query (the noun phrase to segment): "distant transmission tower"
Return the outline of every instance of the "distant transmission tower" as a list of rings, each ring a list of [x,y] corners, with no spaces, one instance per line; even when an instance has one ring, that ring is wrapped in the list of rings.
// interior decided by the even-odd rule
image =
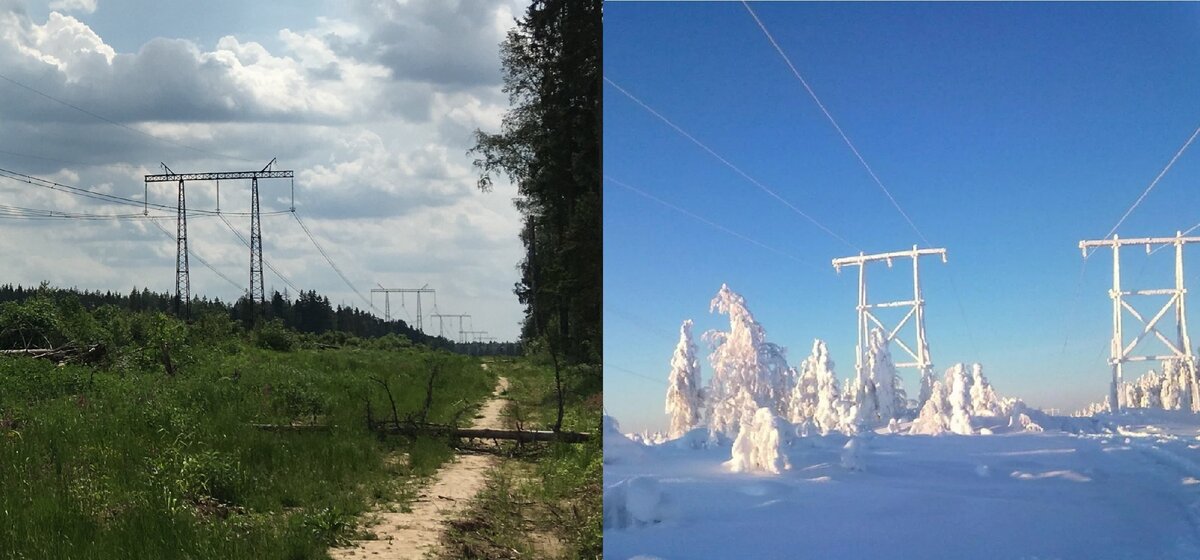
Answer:
[[[1122,239],[1115,235],[1110,239],[1081,241],[1079,245],[1084,257],[1088,258],[1088,249],[1095,247],[1110,247],[1113,251],[1113,286],[1109,293],[1113,306],[1113,335],[1111,341],[1109,362],[1112,368],[1112,377],[1107,405],[1110,411],[1118,411],[1120,407],[1118,391],[1123,378],[1123,365],[1128,362],[1156,361],[1178,359],[1183,361],[1192,387],[1186,388],[1192,391],[1195,400],[1196,367],[1186,323],[1183,263],[1183,248],[1185,244],[1200,242],[1200,237],[1184,237],[1180,231],[1175,237]],[[1151,246],[1173,245],[1175,249],[1175,287],[1166,289],[1122,290],[1120,267],[1120,248],[1126,245],[1144,245],[1149,254]],[[1126,302],[1126,296],[1165,296],[1170,296],[1168,300],[1148,322],[1133,306]],[[1171,353],[1167,355],[1130,355],[1137,345],[1151,333],[1166,346]],[[1123,330],[1123,316],[1126,311],[1144,326],[1133,341],[1126,345]],[[1160,332],[1156,325],[1172,308],[1175,312],[1175,340],[1171,339]]]
[[[926,386],[932,377],[932,363],[925,331],[924,302],[919,275],[919,260],[920,256],[939,255],[946,263],[946,252],[945,248],[919,249],[915,244],[912,250],[868,255],[862,255],[833,259],[832,264],[839,273],[842,266],[859,266],[859,282],[857,310],[858,317],[856,355],[856,379],[864,379],[867,347],[870,331],[876,327],[882,330],[888,343],[894,342],[912,358],[911,362],[896,363],[895,367],[913,367],[921,374],[921,387],[920,402],[928,397],[930,388]],[[913,300],[876,303],[869,303],[865,267],[868,262],[885,261],[890,269],[894,259],[912,258],[913,268]],[[888,328],[872,313],[873,308],[910,308],[907,314],[892,328]],[[900,330],[911,318],[915,326],[916,336],[915,350],[897,336]]]
[[[417,297],[417,311],[415,321],[415,328],[420,332],[424,333],[422,324],[421,295],[424,293],[429,293],[436,294],[436,290],[428,288],[428,283],[420,288],[386,288],[381,285],[376,289],[372,289],[370,293],[383,293],[385,298],[385,321],[391,321],[389,294],[394,293],[415,293]]]
[[[216,181],[219,195],[219,181],[223,179],[251,179],[251,223],[250,300],[265,305],[265,291],[263,277],[262,240],[258,182],[259,178],[284,178],[293,179],[292,188],[292,211],[294,211],[294,174],[292,170],[271,170],[277,159],[273,158],[261,171],[183,173],[174,173],[166,164],[161,164],[166,173],[144,176],[145,183],[158,182],[178,182],[177,227],[177,258],[175,310],[177,314],[182,310],[185,316],[190,316],[190,276],[188,268],[185,181]]]
[[[464,335],[466,331],[463,330],[463,324],[462,322],[463,318],[471,318],[471,314],[450,314],[434,313],[430,316],[439,318],[439,323],[444,318],[453,318],[457,317],[459,320],[459,325],[458,334],[459,332],[458,342],[461,343],[465,342]]]

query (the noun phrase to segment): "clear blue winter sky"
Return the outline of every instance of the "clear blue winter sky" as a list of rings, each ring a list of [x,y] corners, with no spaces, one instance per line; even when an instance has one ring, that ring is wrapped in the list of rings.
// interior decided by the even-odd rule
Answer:
[[[1103,397],[1109,377],[1111,250],[1092,255],[1081,277],[1080,239],[1104,237],[1200,124],[1200,4],[899,4],[755,3],[752,7],[873,169],[928,240],[949,250],[949,263],[927,258],[922,264],[929,344],[938,374],[957,361],[981,362],[998,391],[1034,405],[1072,410]],[[744,296],[772,342],[788,347],[790,363],[799,364],[817,337],[827,341],[842,379],[853,373],[856,277],[852,268],[837,276],[829,263],[834,256],[907,249],[920,239],[867,173],[740,3],[611,3],[605,5],[605,75],[749,175],[851,243],[844,244],[798,215],[607,84],[604,90],[604,174],[788,255],[788,259],[605,180],[605,407],[628,430],[663,429],[665,380],[681,320],[693,318],[697,333],[728,325],[707,306],[723,282]],[[1200,146],[1191,146],[1118,230],[1122,237],[1172,235],[1200,222]],[[1126,287],[1169,287],[1174,280],[1170,249],[1147,257],[1137,248],[1122,257]],[[911,268],[869,267],[871,299],[902,299],[911,288]],[[1200,245],[1186,251],[1188,289],[1200,289]],[[1200,301],[1192,297],[1192,340],[1200,343]],[[1144,314],[1156,312],[1161,300],[1140,302]],[[914,372],[901,370],[912,393]]]

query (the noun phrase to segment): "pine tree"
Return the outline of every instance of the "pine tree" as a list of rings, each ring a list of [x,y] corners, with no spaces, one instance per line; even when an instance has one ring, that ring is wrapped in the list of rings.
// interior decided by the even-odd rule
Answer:
[[[680,338],[671,361],[671,370],[668,381],[668,389],[666,397],[666,411],[670,416],[670,428],[668,434],[670,438],[677,438],[698,424],[703,404],[701,398],[701,379],[699,362],[696,356],[696,347],[692,339],[692,320],[685,320],[680,328]]]

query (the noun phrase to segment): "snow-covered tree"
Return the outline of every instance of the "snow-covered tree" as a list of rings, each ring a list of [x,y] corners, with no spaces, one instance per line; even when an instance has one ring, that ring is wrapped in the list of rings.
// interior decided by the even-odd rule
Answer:
[[[854,408],[854,414],[850,421],[858,428],[868,428],[880,425],[886,425],[894,418],[900,418],[907,406],[906,396],[902,387],[890,354],[889,343],[883,331],[877,328],[869,332],[867,348],[863,357],[864,363],[851,383],[848,393]]]
[[[976,362],[972,367],[970,394],[971,400],[970,413],[975,416],[999,416],[1001,412],[1001,404],[990,383],[984,375],[982,365]]]
[[[959,363],[952,367],[947,373],[948,394],[947,399],[950,406],[950,418],[949,427],[951,431],[957,434],[969,435],[974,432],[971,424],[969,383],[964,364]]]
[[[1196,365],[1195,360],[1191,359],[1180,360],[1178,367],[1178,384],[1180,396],[1180,400],[1179,409],[1184,410],[1197,411],[1200,407],[1200,384],[1197,384],[1196,373]]]
[[[867,366],[871,382],[875,385],[876,409],[879,423],[886,425],[890,420],[899,416],[904,407],[904,399],[896,392],[897,374],[890,353],[889,345],[884,332],[877,327],[870,332],[868,345]]]
[[[794,424],[799,424],[805,421],[814,421],[819,403],[819,391],[820,379],[827,376],[831,377],[833,364],[829,356],[824,342],[818,339],[813,342],[812,352],[803,362],[799,373],[795,376],[796,380],[789,397],[788,412],[788,420]]]
[[[940,381],[935,380],[930,390],[930,396],[921,408],[917,419],[913,422],[910,432],[916,434],[938,435],[944,433],[950,429],[950,419],[952,412],[947,396],[948,391],[945,385]]]
[[[765,331],[747,308],[743,297],[723,285],[711,304],[711,310],[729,316],[730,331],[710,331],[704,336],[713,348],[710,358],[713,373],[706,396],[708,424],[711,431],[732,437],[739,433],[741,424],[751,422],[758,409],[766,406],[779,415],[786,414],[789,383],[788,369],[783,348],[766,341]]]
[[[678,438],[699,423],[703,404],[701,398],[701,378],[699,362],[696,356],[696,346],[692,339],[692,320],[685,320],[680,327],[680,338],[672,358],[666,398],[666,411],[670,416],[670,426],[668,434],[669,438]]]
[[[936,380],[931,367],[921,371],[920,382],[920,388],[918,396],[917,407],[918,410],[922,409],[932,394],[932,388]]]
[[[762,407],[756,411],[751,421],[742,424],[732,447],[732,458],[727,464],[733,472],[757,471],[778,474],[782,470],[791,468],[788,458],[781,451],[781,447],[785,442],[787,435],[786,423],[767,407]]]
[[[1162,382],[1160,396],[1160,400],[1164,409],[1171,410],[1175,410],[1180,408],[1180,391],[1179,360],[1164,360],[1162,363]]]
[[[842,417],[839,405],[840,396],[833,362],[829,357],[825,343],[820,340],[815,340],[811,359],[818,364],[815,375],[816,383],[817,402],[812,419],[823,435],[840,428],[842,422]]]

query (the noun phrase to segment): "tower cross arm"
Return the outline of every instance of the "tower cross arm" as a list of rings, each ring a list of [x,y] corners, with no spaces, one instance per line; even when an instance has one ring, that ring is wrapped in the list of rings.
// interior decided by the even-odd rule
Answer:
[[[884,260],[889,261],[899,258],[913,258],[930,255],[940,255],[945,263],[947,256],[947,252],[945,248],[932,248],[920,249],[915,247],[911,250],[897,251],[884,253],[870,254],[862,254],[854,256],[842,257],[833,259],[832,264],[835,268],[839,268],[843,266],[860,266],[868,262]]]
[[[167,182],[178,181],[240,179],[285,178],[294,178],[294,172],[290,170],[264,170],[260,171],[207,172],[201,173],[172,173],[145,175],[144,182]]]
[[[1079,248],[1086,253],[1086,250],[1090,248],[1109,247],[1115,247],[1133,245],[1146,245],[1148,249],[1150,245],[1158,245],[1184,244],[1200,242],[1200,237],[1185,237],[1180,235],[1175,237],[1133,238],[1123,238],[1115,237],[1111,239],[1089,240],[1083,240],[1079,242]]]

